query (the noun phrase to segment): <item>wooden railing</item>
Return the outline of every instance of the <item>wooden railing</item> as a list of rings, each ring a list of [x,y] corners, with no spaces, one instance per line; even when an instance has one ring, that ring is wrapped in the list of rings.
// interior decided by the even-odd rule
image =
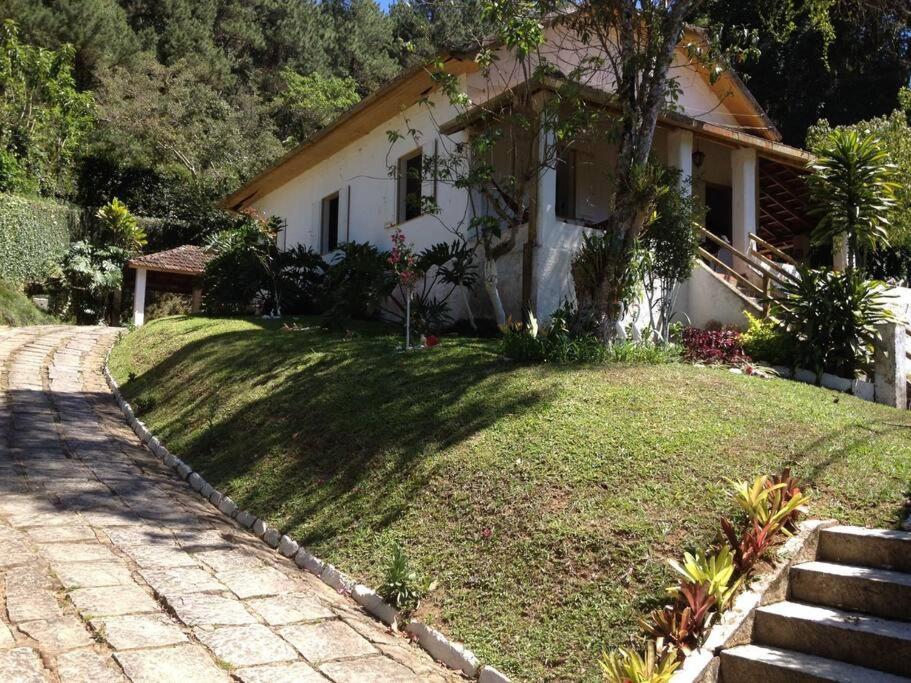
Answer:
[[[750,234],[751,245],[749,254],[745,254],[706,229],[700,227],[697,234],[717,245],[720,250],[726,250],[742,267],[739,271],[702,247],[698,249],[700,257],[725,275],[729,276],[737,282],[739,291],[744,298],[757,300],[761,303],[764,317],[769,315],[771,300],[774,296],[774,284],[778,287],[787,287],[798,279],[779,262],[772,259],[767,254],[772,255],[791,265],[796,265],[796,261],[786,253],[754,234]],[[741,271],[757,274],[761,279],[761,287]]]

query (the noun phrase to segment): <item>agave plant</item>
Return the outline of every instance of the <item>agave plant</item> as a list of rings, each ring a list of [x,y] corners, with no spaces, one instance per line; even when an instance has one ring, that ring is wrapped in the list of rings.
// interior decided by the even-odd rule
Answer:
[[[817,160],[811,166],[812,173],[808,178],[812,213],[820,218],[812,234],[813,242],[826,245],[836,239],[847,239],[850,252],[855,258],[882,245],[888,245],[889,215],[895,205],[895,191],[898,186],[892,179],[895,167],[890,162],[888,154],[877,138],[848,129],[834,129],[823,141],[817,150]]]
[[[650,641],[646,644],[644,654],[622,648],[615,652],[604,654],[600,661],[603,679],[607,683],[667,683],[681,664],[678,654],[673,648],[665,648],[654,641]]]

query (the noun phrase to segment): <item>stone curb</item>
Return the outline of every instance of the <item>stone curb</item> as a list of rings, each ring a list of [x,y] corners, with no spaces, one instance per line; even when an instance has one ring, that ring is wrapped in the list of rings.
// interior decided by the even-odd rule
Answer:
[[[786,599],[788,587],[788,577],[791,566],[815,559],[820,530],[837,524],[836,520],[807,520],[800,523],[798,532],[784,543],[777,552],[778,562],[772,571],[757,576],[755,581],[739,593],[730,607],[709,631],[702,646],[688,655],[680,669],[671,676],[671,683],[715,683],[718,679],[721,651],[751,642],[754,615],[756,608]]]
[[[242,510],[227,496],[213,487],[187,464],[169,452],[159,438],[154,436],[142,421],[137,419],[129,403],[123,398],[118,385],[109,371],[108,363],[113,344],[104,357],[103,375],[130,427],[153,454],[174,470],[191,488],[205,498],[225,516],[236,521],[282,555],[293,560],[298,567],[315,575],[324,583],[340,593],[348,594],[370,614],[389,626],[394,626],[402,622],[400,613],[371,588],[357,582],[351,577],[309,552],[294,539],[269,526],[267,522],[246,510]],[[409,621],[404,630],[415,638],[421,647],[435,659],[452,669],[459,670],[482,683],[510,683],[510,679],[493,667],[481,664],[476,655],[461,644],[451,641],[436,629],[417,621]]]

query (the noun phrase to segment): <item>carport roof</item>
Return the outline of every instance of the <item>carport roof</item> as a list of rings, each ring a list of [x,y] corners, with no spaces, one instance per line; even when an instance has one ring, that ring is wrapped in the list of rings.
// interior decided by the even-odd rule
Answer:
[[[130,260],[127,265],[131,268],[142,268],[152,271],[198,276],[204,273],[207,262],[212,258],[212,254],[208,253],[201,247],[194,245],[183,245],[172,249],[140,256]]]

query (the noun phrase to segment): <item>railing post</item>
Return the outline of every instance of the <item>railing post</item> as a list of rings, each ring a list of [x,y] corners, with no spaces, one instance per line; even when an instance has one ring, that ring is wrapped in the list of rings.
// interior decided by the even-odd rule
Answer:
[[[905,326],[904,322],[887,322],[878,326],[877,340],[874,346],[874,393],[876,402],[903,409],[907,409],[907,397],[905,363],[906,359],[905,340],[906,342]]]
[[[763,317],[768,319],[771,309],[771,279],[768,273],[763,273],[763,292],[764,296],[763,301]]]

